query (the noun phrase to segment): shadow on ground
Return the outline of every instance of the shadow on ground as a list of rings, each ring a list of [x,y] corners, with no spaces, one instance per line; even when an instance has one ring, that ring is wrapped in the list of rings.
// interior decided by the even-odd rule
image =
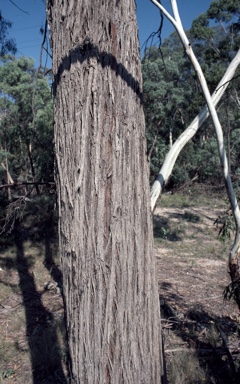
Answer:
[[[195,224],[201,222],[201,217],[197,214],[191,212],[187,210],[183,210],[183,212],[175,213],[168,213],[167,218],[157,214],[153,215],[153,228],[154,238],[159,240],[164,239],[173,242],[178,242],[182,241],[185,232],[182,224],[187,222]],[[172,224],[174,219],[177,220],[178,226],[177,224],[174,229],[171,224]]]
[[[63,371],[62,364],[62,357],[60,353],[61,350],[59,344],[54,316],[43,306],[41,298],[41,293],[37,291],[33,274],[30,269],[32,261],[30,257],[25,257],[24,248],[24,243],[25,237],[20,225],[16,223],[14,231],[16,250],[16,267],[19,277],[19,286],[21,291],[23,303],[25,311],[26,327],[26,334],[28,342],[32,368],[32,372],[33,384],[40,384],[68,383]],[[58,274],[58,277],[61,281],[61,274]],[[55,273],[54,265],[53,270]]]
[[[173,230],[169,225],[168,223],[168,219],[160,216],[161,215],[154,215],[153,220],[153,230],[154,238],[157,239],[163,239],[175,242],[181,241],[182,237],[183,234],[181,230],[177,229]]]
[[[170,379],[169,384],[179,382],[176,375],[181,376],[182,369],[186,375],[187,366],[187,362],[192,360],[195,365],[195,370],[199,370],[198,374],[196,373],[195,379],[186,377],[184,383],[235,384],[240,383],[240,366],[239,337],[240,329],[238,323],[234,321],[229,317],[218,317],[209,313],[199,304],[188,306],[180,295],[174,292],[174,288],[170,282],[162,282],[160,285],[161,294],[160,299],[162,323],[164,342],[165,357],[168,362],[168,374],[170,371]],[[181,360],[184,355],[185,362]],[[171,376],[175,370],[174,378]]]

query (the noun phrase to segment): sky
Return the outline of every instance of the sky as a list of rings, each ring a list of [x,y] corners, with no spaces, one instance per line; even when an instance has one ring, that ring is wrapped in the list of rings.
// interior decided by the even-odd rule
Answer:
[[[17,56],[23,55],[28,57],[32,57],[35,61],[35,66],[38,66],[40,61],[40,50],[42,39],[40,32],[40,28],[45,26],[45,0],[0,0],[0,9],[4,18],[12,22],[12,27],[9,31],[9,36],[15,39],[18,51]],[[158,30],[160,22],[159,11],[157,7],[152,4],[150,0],[137,0],[137,15],[139,32],[140,46],[142,47],[144,43],[151,33]],[[212,0],[178,0],[178,6],[184,29],[189,29],[193,20],[200,14],[207,10]],[[162,40],[170,35],[174,29],[168,20],[164,17],[164,22],[162,30]],[[51,61],[44,53],[42,64],[51,67]],[[170,0],[162,0],[162,4],[170,11]],[[144,54],[142,49],[141,54]]]

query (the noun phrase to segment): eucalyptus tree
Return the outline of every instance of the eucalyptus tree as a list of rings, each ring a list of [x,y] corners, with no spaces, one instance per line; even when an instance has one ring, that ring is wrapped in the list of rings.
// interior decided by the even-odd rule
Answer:
[[[152,186],[151,193],[151,206],[153,210],[157,200],[161,194],[170,177],[175,166],[175,163],[185,146],[196,134],[205,122],[209,115],[208,106],[204,106],[198,114],[181,134],[174,142],[172,147],[168,151],[161,165],[159,173]],[[202,177],[200,181],[205,181],[204,176],[212,179],[213,173],[218,172],[221,176],[221,171],[219,165],[219,161],[217,158],[217,147],[211,133],[209,130],[209,122],[208,127],[204,129],[201,134],[204,139],[202,143],[200,142],[194,143],[195,153],[191,158],[192,162],[190,163],[198,169],[201,167]],[[225,73],[212,95],[213,105],[217,105],[223,96],[240,63],[240,49],[227,69]],[[239,110],[235,111],[234,125],[234,129],[232,129],[231,146],[231,162],[235,161],[235,177],[238,173],[239,167],[237,156],[237,151],[239,148],[238,124],[239,118]],[[180,161],[179,170],[184,173],[184,168]],[[224,108],[223,112],[226,122],[226,112]]]
[[[147,50],[143,60],[144,96],[144,107],[146,118],[148,147],[151,155],[152,182],[154,177],[159,172],[158,178],[152,190],[153,201],[171,175],[170,188],[176,181],[180,183],[196,175],[200,181],[220,182],[220,171],[217,150],[215,142],[213,125],[204,112],[205,108],[201,114],[201,124],[197,127],[197,119],[194,119],[204,104],[204,99],[194,70],[183,51],[181,42],[175,31],[161,46],[159,51],[155,46]],[[214,98],[219,104],[218,113],[224,128],[224,135],[227,139],[228,159],[231,152],[231,169],[235,178],[238,172],[238,165],[237,155],[239,147],[238,142],[238,127],[239,101],[238,92],[239,78],[236,73],[239,62],[238,44],[239,40],[239,27],[237,21],[239,17],[239,6],[235,3],[232,8],[231,1],[224,2],[213,3],[207,11],[193,22],[192,28],[187,32],[190,41],[205,74],[210,91],[213,92]],[[173,126],[173,148],[168,147],[166,139],[171,125]],[[176,69],[171,79],[167,74],[174,65]],[[174,114],[175,118],[173,122],[172,113],[180,108],[181,114]],[[183,130],[189,125],[188,131],[184,135]],[[181,98],[177,97],[181,90]],[[222,76],[223,82],[218,83]],[[203,125],[202,130],[197,129]],[[228,89],[226,93],[221,91]],[[230,81],[234,76],[234,81]],[[182,145],[178,145],[180,140]]]
[[[14,40],[14,39],[8,37],[8,32],[12,25],[12,23],[4,18],[1,11],[0,12],[0,57],[1,57],[9,53],[14,54],[15,54],[17,50],[15,41]]]
[[[135,1],[131,0],[113,2],[109,0],[90,2],[74,0],[67,2],[48,0],[47,4],[48,22],[51,34],[53,55],[56,175],[58,195],[61,260],[63,273],[63,291],[66,313],[66,321],[72,372],[72,383],[160,383],[162,374],[160,320],[159,302],[153,253],[153,239],[145,139],[145,128],[142,104],[142,90],[141,67],[137,31]]]
[[[194,53],[192,47],[184,30],[182,24],[178,9],[176,0],[171,0],[172,10],[173,16],[162,6],[162,4],[155,0],[151,0],[172,23],[178,33],[186,53],[192,64],[198,78],[213,124],[215,131],[220,161],[227,193],[235,222],[236,228],[234,244],[233,245],[229,255],[229,270],[232,281],[232,291],[233,291],[239,306],[240,306],[240,278],[238,262],[240,239],[240,211],[233,187],[229,169],[227,157],[224,142],[223,133],[220,121],[205,78],[201,66]],[[221,1],[216,1],[216,8]]]
[[[33,60],[28,58],[23,57],[16,59],[11,56],[5,56],[0,67],[0,90],[1,94],[0,101],[0,141],[2,161],[7,165],[11,177],[15,184],[20,183],[34,183],[36,191],[39,191],[38,183],[53,181],[53,109],[51,91],[48,81],[44,76],[35,69]]]
[[[169,38],[165,40],[160,50],[156,47],[152,47],[146,50],[142,63],[142,67],[144,84],[144,108],[146,123],[146,131],[149,159],[151,167],[151,181],[154,181],[161,165],[163,164],[164,158],[186,125],[188,125],[199,109],[204,97],[199,96],[198,85],[195,79],[192,75],[192,69],[188,60],[184,57],[181,45],[176,37],[176,34],[172,34]],[[178,163],[179,171],[176,183],[180,183],[186,180],[194,167],[195,155],[193,158],[190,147],[184,154],[184,160]],[[174,171],[176,174],[176,166]]]
[[[193,22],[191,30],[191,37],[197,39],[196,52],[206,77],[209,88],[213,90],[219,78],[224,70],[230,63],[239,50],[240,44],[240,6],[239,1],[228,0],[224,1],[220,0],[211,2],[209,9],[205,13],[201,15]],[[239,167],[238,163],[239,143],[239,111],[240,107],[239,100],[240,95],[239,92],[240,81],[239,76],[238,70],[223,96],[218,109],[218,113],[226,139],[228,160],[234,179]]]

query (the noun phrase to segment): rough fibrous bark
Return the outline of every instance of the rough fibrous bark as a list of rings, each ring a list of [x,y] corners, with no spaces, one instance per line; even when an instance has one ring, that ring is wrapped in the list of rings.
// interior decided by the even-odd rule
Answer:
[[[141,73],[134,0],[116,1],[109,0],[99,1],[71,0],[67,2],[48,0],[48,19],[52,41],[55,108],[56,179],[58,192],[60,241],[63,275],[63,285],[69,345],[72,363],[72,383],[161,383],[160,313],[153,254],[153,242],[145,142],[144,119],[141,101]]]

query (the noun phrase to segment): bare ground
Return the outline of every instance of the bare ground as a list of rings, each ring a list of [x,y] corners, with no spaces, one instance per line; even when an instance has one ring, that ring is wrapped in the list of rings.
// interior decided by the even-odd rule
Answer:
[[[154,216],[155,249],[162,318],[162,328],[168,380],[169,384],[220,383],[239,383],[240,348],[239,339],[239,311],[234,303],[224,302],[222,293],[229,280],[227,272],[227,259],[229,244],[222,244],[217,238],[218,229],[213,224],[223,207],[223,202],[211,198],[199,204],[191,203],[174,206],[176,196],[166,198],[168,206],[164,206],[164,200],[161,208],[157,209]],[[65,338],[61,292],[61,272],[58,261],[56,244],[50,240],[47,227],[44,241],[32,241],[23,229],[10,242],[2,245],[0,252],[0,384],[42,384],[67,383],[68,372],[66,367],[67,351],[64,342]]]
[[[169,206],[156,209],[154,218],[155,246],[162,318],[162,328],[168,377],[168,382],[172,384],[190,383],[240,383],[239,371],[240,355],[239,330],[239,310],[233,302],[223,301],[223,291],[230,281],[227,271],[227,258],[231,243],[223,244],[217,237],[219,229],[214,223],[217,218],[222,211],[222,205],[210,198],[207,205],[197,207],[187,203],[187,207],[177,208]]]

